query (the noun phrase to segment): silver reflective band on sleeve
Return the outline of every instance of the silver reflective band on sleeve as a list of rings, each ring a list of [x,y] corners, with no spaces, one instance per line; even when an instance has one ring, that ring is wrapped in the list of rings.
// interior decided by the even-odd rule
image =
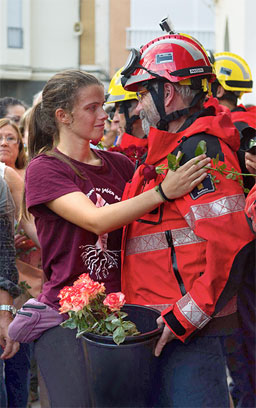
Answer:
[[[136,237],[127,240],[126,247],[126,256],[159,250],[168,249],[168,243],[164,232],[155,233]],[[203,242],[203,239],[195,235],[193,231],[188,227],[183,228],[171,230],[173,245],[176,247],[184,245],[188,245]]]
[[[190,211],[184,216],[190,228],[194,229],[195,222],[201,219],[206,219],[219,217],[228,214],[243,211],[245,207],[245,198],[244,194],[240,194],[226,197],[220,199],[209,203],[196,205],[191,206]]]
[[[211,319],[211,317],[204,312],[202,310],[194,301],[189,293],[188,293],[184,296],[176,303],[179,310],[184,316],[191,324],[199,329],[200,329],[206,325]]]

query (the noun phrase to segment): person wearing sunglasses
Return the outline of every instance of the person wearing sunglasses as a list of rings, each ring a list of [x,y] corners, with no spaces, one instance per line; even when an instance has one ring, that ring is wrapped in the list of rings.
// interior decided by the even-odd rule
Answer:
[[[135,114],[135,110],[137,106],[138,102],[138,95],[134,92],[127,92],[123,87],[121,83],[121,72],[123,67],[116,72],[111,81],[109,87],[107,96],[105,104],[115,104],[115,111],[114,118],[118,116],[119,124],[119,136],[115,142],[115,145],[120,146],[123,150],[131,145],[142,147],[147,147],[147,139],[144,131],[142,127],[141,120],[138,114]]]
[[[159,357],[156,398],[151,406],[172,407],[229,407],[230,403],[227,382],[225,361],[221,344],[222,338],[234,329],[236,322],[236,296],[245,269],[253,268],[254,262],[254,237],[248,226],[244,216],[245,197],[242,188],[237,181],[227,179],[224,174],[211,171],[200,185],[191,192],[178,199],[166,200],[157,210],[139,218],[126,227],[123,240],[122,290],[125,294],[128,303],[146,305],[157,308],[162,314],[157,321],[163,332],[156,346],[155,355]],[[236,153],[239,146],[239,133],[233,125],[229,114],[210,101],[204,106],[205,98],[215,77],[214,71],[204,48],[197,40],[186,34],[169,34],[152,40],[138,50],[132,49],[122,73],[122,84],[125,90],[139,93],[139,103],[136,111],[148,129],[148,153],[145,163],[140,166],[126,189],[123,199],[130,198],[159,184],[161,175],[146,181],[144,167],[165,165],[172,161],[169,153],[175,154],[180,150],[183,154],[180,163],[184,163],[203,149],[211,159],[218,158],[220,164],[240,171]]]

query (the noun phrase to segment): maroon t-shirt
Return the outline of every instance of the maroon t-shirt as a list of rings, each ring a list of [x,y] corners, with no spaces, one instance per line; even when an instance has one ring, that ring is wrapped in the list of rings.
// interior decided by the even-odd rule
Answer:
[[[105,283],[107,293],[120,290],[120,265],[121,229],[98,236],[67,221],[50,210],[44,203],[55,199],[68,193],[80,191],[84,193],[99,207],[120,201],[126,182],[131,179],[134,171],[134,165],[127,157],[118,153],[94,150],[96,154],[100,157],[102,162],[102,166],[93,166],[71,159],[72,163],[86,179],[79,177],[69,165],[54,157],[45,155],[41,155],[33,159],[28,166],[25,179],[26,203],[29,210],[34,216],[39,240],[41,245],[43,270],[48,280],[44,285],[38,300],[56,308],[59,306],[57,295],[64,286],[69,286],[83,273],[88,272],[92,279]]]

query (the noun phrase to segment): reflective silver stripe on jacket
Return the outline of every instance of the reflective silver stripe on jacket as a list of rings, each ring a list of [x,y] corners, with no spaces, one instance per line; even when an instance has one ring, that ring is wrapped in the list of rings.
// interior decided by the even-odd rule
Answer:
[[[146,304],[148,305],[144,305],[152,308],[153,308],[157,310],[161,313],[164,310],[173,305],[171,304],[156,304],[150,305],[152,304]]]
[[[245,207],[245,199],[244,194],[238,194],[231,196],[222,198],[212,202],[204,204],[195,205],[191,206],[189,213],[186,214],[185,217],[186,220],[191,229],[194,229],[195,222],[201,219],[213,218],[222,216],[228,214],[243,211]]]
[[[206,325],[211,319],[211,317],[204,312],[194,301],[189,293],[185,295],[176,303],[180,311],[184,316],[191,324],[199,329],[200,329]]]
[[[127,240],[126,247],[126,256],[131,255],[160,250],[168,248],[168,243],[166,239],[165,232],[159,232],[157,233],[149,234],[136,237]],[[193,231],[188,227],[184,227],[186,228],[175,229],[171,231],[173,243],[175,247],[179,246],[193,244],[205,241],[203,239],[195,235]]]

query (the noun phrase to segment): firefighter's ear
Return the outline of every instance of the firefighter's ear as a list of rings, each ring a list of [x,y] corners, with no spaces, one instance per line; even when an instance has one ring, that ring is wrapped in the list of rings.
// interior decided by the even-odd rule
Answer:
[[[224,88],[220,85],[218,85],[216,95],[217,98],[220,98],[224,96],[225,92]]]
[[[168,107],[171,103],[174,97],[175,92],[174,88],[170,82],[166,82],[164,85],[164,93],[165,107]]]

